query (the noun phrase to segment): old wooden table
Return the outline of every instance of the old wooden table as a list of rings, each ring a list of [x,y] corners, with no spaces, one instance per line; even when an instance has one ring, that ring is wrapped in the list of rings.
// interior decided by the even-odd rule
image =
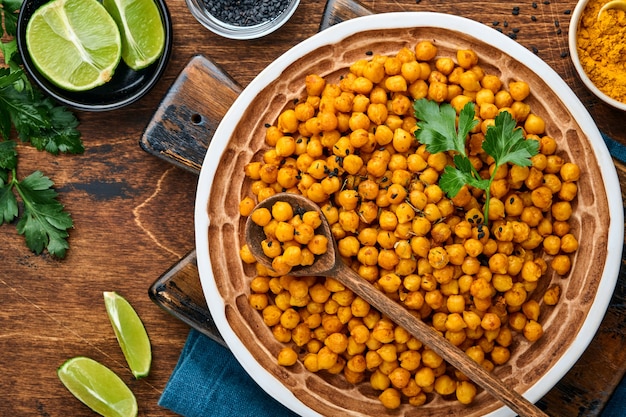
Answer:
[[[292,46],[317,32],[324,12],[324,2],[303,0],[292,19],[280,30],[261,40],[241,41],[223,39],[203,28],[190,14],[183,0],[168,0],[175,34],[173,54],[165,75],[153,91],[140,101],[124,109],[105,113],[78,113],[86,150],[84,155],[54,157],[20,145],[20,172],[24,174],[39,168],[53,179],[67,209],[73,216],[75,227],[71,232],[68,257],[60,261],[30,253],[12,224],[0,227],[0,383],[0,416],[92,416],[91,412],[68,393],[56,377],[56,368],[68,358],[79,355],[89,356],[109,366],[127,382],[138,398],[141,416],[173,415],[156,404],[175,365],[190,327],[156,306],[148,295],[148,289],[157,278],[193,248],[193,208],[197,176],[145,152],[138,146],[142,134],[160,102],[179,73],[194,55],[202,54],[211,58],[244,87],[270,62]],[[390,11],[438,11],[470,17],[492,27],[495,21],[506,34],[516,32],[517,42],[539,54],[562,76],[587,106],[601,130],[626,145],[626,132],[623,128],[624,113],[611,109],[592,97],[575,74],[574,68],[567,56],[567,26],[575,1],[537,1],[534,8],[532,2],[488,1],[376,0],[362,3],[376,13]],[[611,306],[601,328],[587,352],[562,383],[541,401],[552,416],[597,415],[624,370],[624,278],[622,274]],[[152,372],[146,380],[134,381],[128,370],[105,313],[102,297],[102,291],[117,291],[130,301],[144,320],[152,341],[154,359]],[[576,392],[576,387],[569,382],[585,379],[585,392]],[[623,189],[626,176],[624,166],[616,162]],[[515,6],[519,6],[519,14],[512,13]]]

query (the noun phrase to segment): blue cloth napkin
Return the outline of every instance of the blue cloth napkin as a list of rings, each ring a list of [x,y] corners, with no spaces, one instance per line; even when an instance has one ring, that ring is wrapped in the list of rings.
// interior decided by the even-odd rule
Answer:
[[[159,401],[159,405],[185,417],[297,417],[297,415],[283,406],[271,397],[254,382],[240,365],[229,350],[197,331],[192,329],[173,372]],[[618,387],[600,417],[626,417],[626,377]],[[612,156],[621,162],[626,164],[626,147],[605,134],[601,134]]]
[[[608,135],[602,132],[601,131],[601,135],[610,153],[613,157],[621,162],[626,164],[626,146],[608,136]]]
[[[297,417],[297,415],[286,408],[271,397],[254,382],[240,365],[229,350],[197,331],[192,329],[189,334],[177,364],[159,401],[159,405],[185,417]]]

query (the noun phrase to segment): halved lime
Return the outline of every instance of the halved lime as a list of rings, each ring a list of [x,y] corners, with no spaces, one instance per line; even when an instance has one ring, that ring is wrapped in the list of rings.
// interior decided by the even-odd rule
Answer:
[[[79,356],[68,360],[59,367],[57,373],[61,381],[72,394],[95,412],[106,417],[134,417],[139,412],[135,396],[125,383],[110,369],[96,361],[87,357]]]
[[[36,10],[29,21],[26,30],[26,45],[34,65],[50,81],[62,88],[73,91],[89,90],[110,80],[121,58],[121,39],[119,30],[114,20],[97,0],[53,0]]]
[[[122,37],[122,59],[131,69],[138,70],[146,67],[155,62],[163,53],[165,45],[165,31],[160,13],[154,0],[103,0],[103,5],[117,23]]]
[[[104,292],[105,307],[119,344],[129,366],[135,378],[139,378],[147,376],[150,370],[152,358],[150,341],[148,335],[142,322],[136,312],[127,300],[115,292]]]

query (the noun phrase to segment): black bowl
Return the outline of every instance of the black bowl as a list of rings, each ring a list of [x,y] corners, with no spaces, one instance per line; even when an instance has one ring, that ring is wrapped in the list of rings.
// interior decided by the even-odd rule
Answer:
[[[26,29],[28,22],[35,10],[50,0],[24,0],[18,17],[16,38],[23,65],[30,78],[48,95],[60,103],[78,110],[93,111],[103,111],[117,109],[135,102],[146,94],[156,83],[165,70],[171,53],[173,37],[171,18],[164,0],[155,0],[161,16],[165,31],[165,49],[158,61],[139,71],[132,70],[121,60],[114,73],[112,79],[105,84],[86,91],[76,92],[64,90],[47,80],[37,69],[31,59],[26,46]]]

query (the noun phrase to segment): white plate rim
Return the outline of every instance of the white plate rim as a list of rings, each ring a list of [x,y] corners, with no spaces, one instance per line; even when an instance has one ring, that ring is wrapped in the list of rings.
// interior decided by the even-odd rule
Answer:
[[[204,295],[217,328],[239,363],[261,388],[288,408],[302,416],[322,416],[302,403],[277,379],[257,363],[229,326],[225,316],[225,304],[218,291],[214,278],[209,257],[201,255],[209,253],[208,231],[210,220],[207,210],[212,181],[223,151],[226,147],[239,119],[241,108],[246,108],[263,88],[285,69],[289,64],[320,46],[335,43],[358,32],[390,28],[435,27],[463,32],[478,39],[488,39],[492,45],[526,64],[558,93],[593,145],[607,193],[610,218],[607,246],[607,260],[600,283],[588,315],[572,345],[565,352],[557,364],[522,395],[532,402],[536,402],[543,396],[564,376],[580,357],[593,338],[605,314],[617,282],[623,246],[623,217],[621,195],[619,182],[613,160],[595,123],[582,103],[566,83],[547,63],[512,39],[479,22],[458,16],[434,12],[392,12],[359,17],[340,23],[313,36],[290,49],[265,68],[240,94],[222,120],[213,137],[204,160],[199,178],[194,211],[195,236],[198,268]],[[504,406],[486,415],[490,417],[515,416],[509,408]]]

